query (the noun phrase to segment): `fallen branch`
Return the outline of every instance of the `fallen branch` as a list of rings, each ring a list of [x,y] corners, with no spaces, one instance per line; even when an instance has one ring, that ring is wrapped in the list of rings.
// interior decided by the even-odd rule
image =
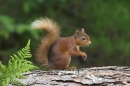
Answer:
[[[60,70],[51,70],[47,71],[37,70],[27,73],[24,73],[24,75],[28,78],[24,79],[19,79],[19,81],[20,81],[27,85],[32,86],[54,86],[52,85],[59,86],[78,86],[95,85],[102,85],[116,86],[130,85],[130,67],[122,67],[112,66],[109,66],[105,67],[99,67],[85,68],[68,71]]]

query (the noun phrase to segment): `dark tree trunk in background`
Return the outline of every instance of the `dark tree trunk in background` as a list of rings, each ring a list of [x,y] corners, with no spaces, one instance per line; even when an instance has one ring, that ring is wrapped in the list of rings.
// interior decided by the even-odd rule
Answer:
[[[36,70],[29,73],[26,73],[23,75],[27,76],[27,79],[21,79],[19,80],[29,86],[89,86],[87,85],[96,86],[130,86],[130,67],[122,67],[112,66],[108,66],[106,67],[99,67],[85,68],[74,70],[69,71],[59,70],[52,70],[46,71]]]

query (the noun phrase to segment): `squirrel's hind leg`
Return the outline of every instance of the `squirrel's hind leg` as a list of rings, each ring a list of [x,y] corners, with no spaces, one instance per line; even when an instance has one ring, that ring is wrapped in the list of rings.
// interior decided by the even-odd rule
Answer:
[[[54,60],[51,67],[51,69],[61,70],[65,70],[69,68],[68,67],[70,63],[71,59],[71,57],[69,57],[69,54],[61,54],[60,57],[56,58],[58,57],[53,57],[53,61],[54,59],[55,61]]]

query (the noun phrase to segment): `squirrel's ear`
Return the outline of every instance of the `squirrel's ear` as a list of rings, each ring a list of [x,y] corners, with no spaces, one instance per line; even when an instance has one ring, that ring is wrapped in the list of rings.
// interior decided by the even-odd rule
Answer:
[[[76,32],[80,32],[79,28],[78,30],[77,28]]]
[[[81,31],[84,32],[84,28],[82,28]]]
[[[80,35],[80,30],[78,28],[76,31],[76,35]]]

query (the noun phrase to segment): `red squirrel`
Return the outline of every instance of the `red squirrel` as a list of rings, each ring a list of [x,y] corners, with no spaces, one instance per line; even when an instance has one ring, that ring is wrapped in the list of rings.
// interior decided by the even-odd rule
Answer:
[[[80,30],[77,29],[75,33],[72,36],[68,37],[60,37],[60,28],[58,24],[52,20],[48,18],[41,18],[37,20],[36,19],[33,23],[32,21],[31,27],[35,29],[42,29],[48,32],[47,33],[41,40],[41,43],[38,48],[37,51],[36,56],[37,60],[45,65],[48,65],[51,69],[60,70],[65,70],[71,68],[76,68],[74,67],[69,67],[70,62],[71,60],[71,56],[82,56],[85,60],[87,56],[87,54],[86,53],[79,50],[79,46],[89,46],[91,43],[89,36],[85,33],[83,28]]]

